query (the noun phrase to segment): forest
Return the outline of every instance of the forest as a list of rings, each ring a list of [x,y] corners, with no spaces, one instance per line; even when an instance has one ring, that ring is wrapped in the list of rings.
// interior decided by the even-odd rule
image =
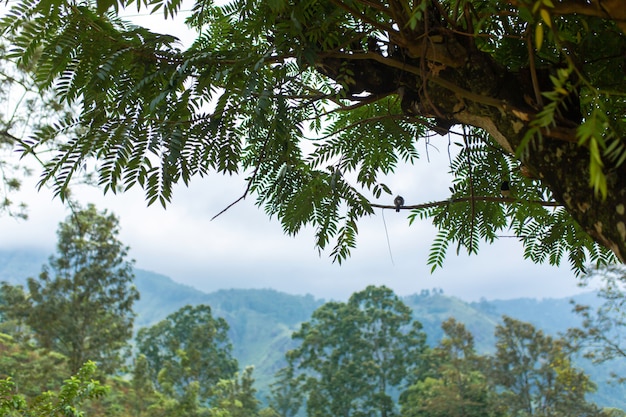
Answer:
[[[71,213],[59,226],[57,249],[37,275],[0,286],[0,414],[8,416],[296,416],[385,417],[406,416],[625,416],[625,411],[589,400],[598,384],[576,363],[583,358],[600,367],[624,359],[624,292],[626,252],[626,14],[622,0],[276,0],[190,1],[168,0],[10,0],[0,16],[0,149],[22,156],[18,162],[0,155],[0,212],[26,219],[27,208],[11,200],[30,170],[24,158],[38,166],[39,187],[50,187]],[[409,224],[428,221],[437,229],[426,262],[432,271],[442,267],[449,252],[476,254],[482,245],[513,237],[522,247],[521,256],[534,262],[568,266],[580,280],[601,279],[598,305],[572,305],[581,323],[554,335],[509,315],[497,318],[491,345],[484,334],[470,331],[459,317],[440,320],[437,339],[428,339],[423,322],[405,302],[385,286],[368,286],[343,301],[322,302],[288,331],[292,339],[263,398],[257,395],[254,369],[236,361],[230,325],[207,303],[185,304],[155,321],[136,326],[136,307],[141,300],[128,247],[119,240],[119,219],[112,213],[78,201],[73,191],[77,183],[94,185],[107,194],[141,188],[149,205],[170,206],[176,186],[211,175],[243,178],[241,194],[212,218],[251,200],[289,236],[312,229],[314,248],[341,265],[357,246],[360,222],[378,209],[405,213]],[[444,197],[434,200],[416,190],[400,195],[398,169],[428,163],[428,150],[439,147],[448,154],[448,165],[430,176],[452,175]],[[168,32],[174,20],[194,34],[190,44],[127,19],[129,9],[166,21],[159,28]],[[613,383],[620,384],[626,375],[613,366]]]
[[[422,324],[416,317],[428,317],[423,311],[417,314],[406,303],[434,312],[447,310],[431,301],[443,297],[440,290],[425,291],[404,301],[385,286],[369,286],[355,293],[346,301],[318,301],[305,297],[293,300],[265,291],[242,302],[234,292],[222,294],[217,309],[243,315],[242,307],[291,318],[295,331],[289,331],[290,340],[260,396],[253,367],[239,364],[234,354],[238,349],[231,341],[229,324],[191,288],[180,287],[183,298],[154,279],[141,285],[170,298],[199,302],[178,307],[164,318],[142,319],[143,324],[133,331],[136,305],[140,298],[131,264],[126,258],[127,248],[116,237],[120,230],[116,216],[87,205],[59,225],[57,251],[42,268],[38,278],[28,278],[26,286],[4,281],[0,288],[0,346],[3,353],[0,363],[0,411],[7,416],[79,415],[136,416],[373,416],[623,416],[625,412],[615,407],[599,406],[588,397],[595,392],[597,384],[578,364],[583,356],[596,363],[624,357],[609,334],[623,329],[606,327],[607,311],[614,307],[615,293],[601,294],[605,303],[591,307],[578,305],[581,326],[553,335],[532,324],[504,315],[495,323],[493,337],[486,337],[482,328],[477,339],[462,321],[440,315]],[[237,341],[258,339],[262,325],[238,325],[234,335]],[[613,365],[615,384],[625,377],[624,368]],[[478,328],[465,311],[459,316],[473,328]],[[476,309],[495,309],[481,303],[476,303]],[[429,341],[425,329],[437,337]],[[548,315],[546,321],[558,326]],[[434,321],[440,330],[433,332]]]

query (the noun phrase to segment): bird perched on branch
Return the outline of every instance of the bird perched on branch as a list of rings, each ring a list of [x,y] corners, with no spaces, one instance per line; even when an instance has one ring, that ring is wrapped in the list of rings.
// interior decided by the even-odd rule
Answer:
[[[509,181],[503,181],[500,188],[501,196],[505,198],[511,197],[510,196],[511,192],[510,188]]]
[[[394,205],[397,213],[398,212],[399,212],[401,207],[403,207],[404,203],[404,199],[402,196],[398,195],[399,196],[396,196],[394,200]]]

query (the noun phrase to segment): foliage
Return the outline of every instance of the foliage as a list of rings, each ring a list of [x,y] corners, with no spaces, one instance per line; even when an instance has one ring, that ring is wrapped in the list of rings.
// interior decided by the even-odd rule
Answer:
[[[20,218],[27,218],[26,207],[23,203],[15,204],[11,199],[11,194],[19,190],[22,185],[22,177],[30,174],[30,170],[24,165],[15,162],[15,158],[11,155],[20,139],[26,126],[34,121],[30,118],[37,112],[45,120],[44,108],[35,106],[36,100],[39,96],[35,85],[26,73],[25,69],[17,67],[7,60],[7,46],[4,42],[0,42],[0,102],[3,106],[3,110],[0,110],[0,212]]]
[[[214,388],[215,392],[211,408],[209,412],[210,417],[254,417],[258,415],[259,411],[259,401],[255,396],[256,389],[253,386],[254,380],[252,376],[253,367],[247,367],[240,376],[237,374],[231,379],[219,381]]]
[[[8,378],[19,387],[19,392],[26,400],[31,400],[39,394],[52,389],[60,384],[69,372],[66,358],[57,352],[49,352],[26,343],[17,341],[11,336],[0,333],[0,350],[2,354],[0,358],[0,378]]]
[[[134,314],[131,308],[139,296],[137,291],[131,284],[133,278],[131,262],[125,260],[128,249],[116,238],[119,232],[118,219],[112,214],[98,212],[92,204],[85,209],[78,209],[60,224],[58,232],[57,255],[50,258],[50,266],[44,266],[39,278],[28,278],[28,293],[24,293],[22,286],[12,286],[7,283],[2,283],[2,297],[6,299],[0,306],[3,315],[10,319],[21,321],[28,325],[39,345],[67,356],[71,371],[77,371],[88,358],[99,363],[102,371],[108,373],[116,369],[121,363],[120,350],[126,346],[126,341],[131,337]]]
[[[13,338],[17,341],[29,340],[32,336],[32,332],[23,319],[30,314],[28,302],[22,286],[18,285],[10,285],[5,281],[0,284],[0,330]]]
[[[8,134],[9,128],[16,115],[5,114],[3,110],[0,113],[0,151],[2,156],[0,159],[0,184],[2,184],[0,196],[0,211],[26,218],[25,208],[21,203],[18,207],[14,212],[14,205],[9,196],[9,194],[20,189],[22,184],[19,173],[19,168],[12,164],[9,152],[14,144],[12,136]],[[10,101],[10,96],[9,92],[13,89],[15,84],[19,84],[23,81],[15,79],[7,67],[6,54],[6,45],[0,42],[0,103],[7,103],[7,108]]]
[[[456,251],[465,248],[469,254],[477,254],[481,240],[492,243],[510,230],[524,243],[524,256],[536,263],[547,262],[552,265],[560,265],[565,256],[576,275],[585,270],[585,263],[607,264],[614,261],[610,253],[596,245],[593,240],[577,223],[573,222],[565,209],[544,206],[543,201],[553,200],[552,192],[546,187],[537,184],[535,180],[524,176],[517,167],[518,163],[509,155],[502,153],[492,154],[496,144],[486,134],[475,129],[465,137],[465,143],[450,164],[453,177],[450,201],[461,200],[454,203],[424,207],[414,210],[409,217],[412,223],[418,219],[431,218],[439,232],[433,243],[427,262],[433,269],[442,267],[449,246],[456,243]],[[489,200],[477,201],[462,198],[468,195],[491,195],[499,191],[500,183],[505,180],[514,185],[513,196],[526,204],[501,205]]]
[[[33,66],[23,65],[18,65],[7,56],[11,54],[11,45],[4,36],[0,42],[0,102],[2,106],[0,113],[0,212],[21,219],[27,219],[27,207],[25,203],[12,201],[12,195],[22,188],[24,178],[32,175],[33,169],[42,167],[43,161],[38,158],[18,158],[14,150],[24,145],[25,141],[32,132],[58,120],[62,120],[72,113],[72,109],[68,106],[61,104],[55,92],[42,90],[32,76],[34,70]],[[78,177],[84,182],[90,182],[90,174],[83,169]]]
[[[270,408],[275,411],[278,416],[283,417],[295,417],[304,403],[304,397],[301,385],[305,378],[305,375],[301,374],[296,377],[296,370],[292,363],[281,369],[276,373],[274,381],[271,386],[271,394],[268,400]]]
[[[620,267],[607,267],[593,272],[585,277],[588,282],[598,277],[604,282],[597,294],[603,302],[595,309],[587,305],[575,304],[574,311],[583,318],[582,326],[568,330],[568,337],[580,346],[585,356],[597,364],[613,360],[617,358],[626,358],[626,347],[624,343],[623,331],[626,326],[626,294],[624,290],[624,284],[626,280],[626,275],[624,269]],[[612,376],[622,383],[626,380],[626,375],[617,375],[614,371]]]
[[[185,306],[154,326],[140,330],[137,337],[137,346],[139,353],[135,360],[132,380],[125,398],[126,412],[149,416],[161,415],[218,417],[259,416],[273,416],[269,411],[259,412],[259,402],[255,396],[256,390],[253,386],[252,367],[246,368],[241,375],[234,374],[238,364],[231,356],[232,349],[227,336],[228,327],[225,320],[213,318],[210,307],[206,305]]]
[[[315,228],[315,246],[342,262],[355,246],[358,220],[374,213],[374,207],[390,208],[393,191],[385,182],[400,166],[419,161],[418,147],[436,142],[429,129],[444,134],[456,123],[464,126],[451,132],[450,140],[462,150],[450,164],[454,176],[449,200],[426,203],[421,195],[404,196],[413,218],[430,218],[439,229],[428,263],[439,268],[449,245],[476,254],[480,241],[491,243],[508,230],[523,241],[527,258],[559,265],[566,258],[576,272],[589,260],[599,265],[626,257],[623,204],[626,151],[625,84],[623,75],[625,39],[621,0],[570,3],[541,0],[466,0],[392,1],[387,5],[365,1],[271,1],[237,0],[222,6],[207,0],[196,0],[185,23],[198,36],[191,46],[182,50],[173,35],[156,33],[118,18],[119,8],[132,5],[150,12],[163,11],[166,18],[177,18],[181,1],[115,1],[25,0],[15,3],[0,22],[0,29],[11,41],[10,55],[21,65],[33,67],[37,83],[80,111],[37,129],[22,150],[33,154],[54,141],[61,141],[45,169],[41,183],[53,183],[58,195],[66,198],[69,181],[88,161],[97,160],[100,185],[113,192],[141,185],[149,202],[169,203],[174,183],[188,183],[194,175],[246,173],[248,182],[242,198],[253,192],[268,215],[278,217],[285,232],[293,235],[309,224]],[[514,196],[502,198],[499,191],[502,181],[510,181]]]
[[[0,381],[0,414],[9,417],[37,417],[60,416],[79,416],[83,414],[79,409],[80,404],[88,399],[99,398],[106,394],[107,388],[91,378],[96,374],[96,364],[88,360],[79,370],[76,374],[65,380],[58,392],[46,391],[42,393],[30,402],[25,401],[23,397],[16,393],[15,383],[9,378]]]
[[[557,339],[546,335],[529,324],[503,316],[503,323],[496,327],[496,353],[483,356],[476,355],[473,344],[473,337],[463,325],[451,319],[442,324],[445,336],[437,347],[426,354],[426,369],[419,376],[419,380],[402,395],[402,415],[407,417],[462,416],[585,416],[611,415],[608,410],[606,415],[594,404],[586,400],[586,395],[594,390],[595,386],[587,375],[572,365],[572,348],[561,338]]]
[[[229,324],[228,336],[233,346],[232,354],[240,364],[253,364],[258,398],[265,400],[274,396],[270,387],[277,371],[285,366],[285,352],[297,347],[297,340],[291,340],[291,333],[298,329],[295,318],[310,317],[314,310],[323,304],[323,300],[311,297],[284,294],[267,290],[242,290],[222,291],[206,294],[176,283],[161,275],[135,270],[135,284],[142,295],[141,300],[134,305],[137,316],[135,323],[155,324],[184,304],[210,303],[214,317],[223,317]],[[467,303],[457,298],[440,294],[438,290],[430,290],[418,294],[402,297],[402,301],[413,310],[413,317],[418,318],[431,344],[435,345],[444,335],[440,324],[450,317],[457,317],[474,336],[475,349],[481,354],[493,352],[495,344],[494,329],[502,315],[521,318],[548,334],[556,334],[566,332],[568,328],[581,327],[581,320],[572,310],[569,298],[486,300],[474,303]],[[577,355],[573,364],[584,370],[598,385],[598,390],[587,397],[599,405],[626,409],[626,387],[606,383],[612,371],[620,376],[626,375],[626,361],[619,359],[601,364],[593,364]],[[45,257],[24,256],[20,257],[0,252],[0,264],[13,265],[8,271],[0,269],[0,279],[9,279],[19,276],[13,271],[39,269],[23,262],[34,262],[40,266]],[[131,390],[125,385],[120,388],[124,394],[118,398],[112,397],[115,387],[107,380],[113,391],[105,400],[117,404],[123,403],[122,399],[133,395]],[[594,293],[586,293],[573,297],[577,304],[596,306],[596,299]],[[140,409],[144,410],[155,401],[148,395]],[[288,399],[296,399],[295,389],[283,391]],[[273,408],[282,415],[290,417],[294,414],[280,412],[281,408],[271,403]],[[284,306],[284,315],[280,314],[280,306]]]
[[[85,415],[105,415],[113,417],[155,417],[159,416],[200,417],[294,417],[303,403],[317,394],[309,389],[319,390],[330,399],[340,400],[349,388],[361,388],[366,397],[349,410],[350,415],[383,415],[389,409],[365,410],[369,397],[376,406],[387,404],[379,389],[386,384],[394,409],[389,415],[396,415],[399,397],[402,416],[480,416],[497,417],[508,415],[594,416],[601,412],[584,399],[593,387],[589,377],[572,365],[571,348],[564,339],[553,338],[527,324],[506,318],[497,330],[497,348],[495,353],[483,356],[476,353],[473,335],[459,322],[449,318],[442,325],[444,337],[432,350],[425,347],[423,334],[419,330],[404,349],[395,339],[393,329],[400,324],[401,334],[407,336],[415,329],[412,312],[385,288],[369,287],[364,291],[357,293],[346,303],[331,302],[319,308],[298,333],[308,328],[306,338],[295,337],[303,343],[287,355],[289,365],[279,372],[268,408],[260,410],[251,367],[239,374],[221,375],[202,385],[199,378],[191,375],[191,366],[165,365],[159,373],[144,354],[137,354],[129,376],[108,378],[106,396],[83,402],[80,407]],[[63,358],[59,355],[18,343],[4,334],[0,339],[0,377],[8,376],[4,369],[11,369],[12,380],[0,380],[0,414],[10,416],[39,416],[35,413],[23,414],[41,392],[58,385],[65,373]],[[195,314],[189,306],[181,310],[177,321],[179,333],[169,332],[184,339],[190,334],[195,341],[207,332],[194,332],[194,317],[205,323],[211,310],[202,305]],[[193,356],[192,350],[179,344],[177,338],[153,339],[156,347],[161,342],[160,358],[171,348],[175,352],[173,361]],[[446,298],[439,294],[431,296],[423,295],[413,297],[430,310],[441,312],[441,301],[438,307],[427,301]],[[385,375],[377,367],[400,373],[407,367],[403,383],[390,387],[394,375]],[[533,407],[528,414],[518,414],[528,393]],[[47,395],[46,409],[57,407],[58,397]],[[176,390],[171,376],[188,372]],[[621,416],[619,409],[604,409],[603,416]],[[309,409],[309,415],[330,415],[319,409]],[[319,368],[302,366],[306,358]],[[233,362],[228,353],[226,363],[213,365],[229,366]],[[317,351],[326,364],[316,362]],[[79,407],[74,401],[68,410]],[[210,334],[226,332],[213,329]],[[484,337],[482,329],[476,336]]]
[[[9,378],[0,380],[0,413],[3,415],[10,416],[13,410],[17,410],[25,408],[25,402],[24,398],[16,394],[15,393],[15,383]]]
[[[557,339],[546,335],[540,330],[536,330],[532,325],[505,316],[502,324],[496,327],[496,352],[491,361],[490,377],[499,390],[503,408],[511,415],[564,416],[577,415],[592,416],[599,415],[600,411],[595,405],[586,401],[585,395],[595,390],[595,385],[586,374],[573,366],[571,348],[564,339]]]
[[[213,386],[221,380],[230,378],[237,369],[237,361],[231,357],[232,348],[227,335],[228,326],[223,318],[214,318],[208,305],[185,306],[153,326],[140,329],[137,336],[137,348],[139,353],[144,356],[147,363],[147,373],[156,390],[167,396],[180,400],[188,396],[197,397],[200,404],[206,403],[213,395]]]
[[[341,415],[363,416],[374,415],[389,417],[396,414],[392,390],[399,390],[406,384],[412,372],[420,363],[420,356],[425,347],[425,336],[421,331],[421,325],[412,319],[410,310],[389,288],[369,286],[364,290],[353,294],[347,303],[331,302],[325,304],[313,313],[311,321],[302,324],[300,330],[294,333],[293,337],[302,342],[299,347],[287,353],[289,364],[294,369],[284,372],[302,380],[299,389],[305,397],[308,416]],[[293,412],[296,404],[287,405],[276,396],[274,403],[283,403],[281,412]],[[290,389],[291,381],[287,380],[283,389]]]
[[[453,319],[449,319],[442,324],[445,336],[437,347],[426,353],[425,362],[426,366],[418,376],[419,380],[403,393],[401,399],[403,417],[456,417],[492,417],[504,415],[495,400],[497,396],[484,373],[486,359],[477,355],[474,348],[473,336],[466,330],[464,326]]]

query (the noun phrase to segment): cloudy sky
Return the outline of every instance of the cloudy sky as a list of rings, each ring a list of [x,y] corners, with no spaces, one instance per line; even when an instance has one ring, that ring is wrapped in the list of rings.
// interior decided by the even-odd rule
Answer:
[[[209,220],[243,193],[245,186],[243,178],[214,176],[207,178],[196,178],[188,188],[177,187],[172,204],[166,209],[156,205],[147,208],[142,189],[134,189],[122,195],[103,195],[100,190],[85,187],[73,191],[83,204],[94,203],[100,209],[106,208],[118,215],[121,223],[121,240],[129,246],[137,267],[166,275],[177,281],[207,291],[225,288],[272,288],[294,294],[310,294],[324,298],[345,298],[369,284],[386,284],[402,295],[436,287],[448,294],[467,300],[525,297],[562,297],[582,291],[567,265],[561,267],[539,266],[523,259],[523,249],[515,239],[503,238],[491,246],[484,245],[478,256],[457,255],[453,247],[442,269],[431,274],[426,261],[435,230],[428,222],[417,222],[409,226],[406,211],[398,214],[391,210],[381,211],[361,222],[358,246],[351,258],[342,265],[333,264],[327,253],[318,254],[313,245],[313,233],[309,229],[294,237],[285,236],[278,221],[269,219],[254,203],[254,196],[237,204],[215,220]],[[55,247],[57,226],[68,214],[68,209],[46,189],[36,192],[37,175],[25,182],[23,191],[12,200],[28,202],[30,220],[22,221],[4,216],[0,217],[0,249],[36,248],[52,253]],[[439,137],[438,149],[429,148],[429,163],[425,157],[418,165],[402,167],[385,181],[394,192],[404,195],[407,204],[416,204],[445,198],[449,184],[448,169],[447,138]],[[155,25],[154,18],[135,18],[141,24]],[[178,36],[190,42],[189,35],[179,31]]]
[[[327,253],[317,254],[311,229],[293,237],[285,236],[278,221],[269,219],[254,203],[254,196],[237,204],[215,220],[209,220],[244,192],[244,178],[216,176],[207,178],[196,178],[188,188],[177,187],[172,204],[165,209],[157,205],[147,207],[142,189],[134,189],[122,195],[104,195],[99,189],[84,187],[73,191],[82,203],[93,203],[100,209],[106,208],[119,216],[121,225],[121,240],[129,246],[137,267],[164,274],[179,282],[207,291],[225,288],[273,288],[293,294],[310,294],[324,298],[344,298],[370,284],[386,284],[400,294],[410,294],[435,287],[466,300],[524,297],[552,297],[567,296],[581,291],[568,267],[539,266],[524,260],[522,247],[514,239],[504,238],[492,245],[485,245],[477,256],[457,255],[454,249],[450,250],[443,269],[431,273],[426,263],[430,244],[435,234],[434,228],[426,221],[419,221],[409,226],[406,213],[378,209],[375,215],[361,222],[358,247],[343,265],[333,264]],[[48,188],[35,191],[36,175],[25,182],[23,191],[12,199],[29,204],[29,220],[23,221],[0,216],[0,249],[37,248],[52,253],[55,247],[57,225],[70,213]],[[386,181],[391,188],[405,197],[408,205],[440,199],[448,189],[446,138],[441,138],[443,149],[429,151],[430,163],[425,159],[415,166],[403,167]]]

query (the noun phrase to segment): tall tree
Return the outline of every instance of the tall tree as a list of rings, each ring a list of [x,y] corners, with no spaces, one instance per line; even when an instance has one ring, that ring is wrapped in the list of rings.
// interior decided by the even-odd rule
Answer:
[[[500,392],[502,403],[509,415],[544,416],[596,416],[601,413],[596,406],[585,399],[586,395],[595,390],[595,386],[586,374],[572,365],[570,348],[564,339],[556,339],[534,328],[531,324],[518,321],[505,316],[502,324],[496,327],[496,352],[492,360],[490,376]]]
[[[281,369],[276,373],[275,380],[271,385],[271,394],[268,400],[270,408],[276,412],[279,417],[295,417],[298,413],[304,401],[304,393],[302,389],[302,383],[306,376],[298,372],[291,362],[287,366]]]
[[[402,417],[494,417],[504,415],[496,400],[497,395],[484,373],[486,358],[480,356],[475,352],[473,336],[465,329],[464,325],[453,319],[449,319],[442,324],[444,337],[438,346],[428,351],[424,357],[424,365],[420,371],[417,382],[401,394]]]
[[[54,181],[58,193],[64,196],[69,178],[93,155],[100,160],[100,182],[108,189],[126,189],[138,184],[146,189],[149,202],[169,202],[175,182],[187,183],[194,174],[250,172],[242,198],[254,191],[268,214],[278,216],[286,233],[295,234],[308,224],[316,227],[316,245],[321,248],[334,244],[331,255],[341,262],[355,245],[358,219],[374,213],[374,207],[413,210],[411,218],[430,218],[439,230],[429,262],[435,267],[440,266],[450,243],[475,254],[481,241],[492,242],[504,231],[520,237],[532,261],[558,264],[565,258],[579,272],[587,260],[602,263],[612,260],[609,250],[622,262],[626,260],[626,155],[625,80],[626,16],[621,0],[410,0],[288,1],[237,0],[224,6],[208,0],[196,0],[186,21],[198,39],[182,51],[176,38],[123,22],[116,13],[127,5],[163,11],[166,18],[176,19],[182,1],[100,0],[86,2],[70,0],[16,1],[0,23],[1,33],[12,41],[11,56],[35,69],[38,83],[81,110],[77,115],[38,131],[25,150],[32,153],[55,137],[66,139],[45,170],[43,181]],[[393,193],[380,177],[391,174],[401,162],[417,162],[419,146],[437,142],[434,132],[451,135],[461,151],[450,166],[454,176],[449,199],[427,203],[422,195],[405,195],[402,204],[391,204]],[[66,137],[67,128],[81,127]]]
[[[576,304],[573,310],[583,318],[581,327],[568,329],[567,335],[571,341],[579,347],[584,355],[595,363],[599,363],[626,358],[626,342],[624,334],[626,327],[626,270],[622,267],[615,266],[594,270],[583,278],[588,282],[600,277],[602,284],[597,293],[601,303],[596,308],[586,305]],[[626,381],[626,375],[620,375],[613,373],[612,377],[621,382]]]
[[[197,390],[197,398],[204,405],[213,396],[213,386],[223,379],[230,379],[237,370],[237,362],[232,356],[232,348],[227,335],[228,325],[223,318],[214,318],[209,305],[198,305],[196,306],[186,306],[171,314],[165,319],[151,327],[140,329],[137,336],[137,348],[140,354],[144,355],[148,365],[150,377],[157,390],[173,398],[181,399],[191,391]]]
[[[97,362],[102,372],[113,372],[121,363],[120,350],[127,346],[127,341],[131,337],[134,318],[133,303],[140,297],[133,284],[132,262],[126,259],[129,249],[118,240],[119,224],[115,215],[98,211],[92,204],[84,209],[76,209],[58,228],[57,254],[50,258],[49,265],[45,265],[39,278],[28,278],[28,294],[20,296],[20,287],[11,289],[9,284],[3,283],[2,294],[10,294],[13,298],[11,303],[0,303],[0,309],[7,318],[22,320],[29,326],[40,346],[59,352],[66,356],[71,370],[75,373],[88,359]]]
[[[290,365],[295,368],[294,377],[298,378],[298,374],[304,374],[302,389],[305,395],[308,416],[371,416],[390,417],[396,415],[395,402],[392,395],[404,386],[420,362],[420,356],[425,348],[425,336],[421,330],[421,324],[413,319],[411,310],[387,287],[368,286],[365,290],[353,294],[347,303],[331,302],[325,304],[313,313],[311,321],[302,324],[300,330],[293,334],[293,338],[301,341],[301,346],[287,353]]]

